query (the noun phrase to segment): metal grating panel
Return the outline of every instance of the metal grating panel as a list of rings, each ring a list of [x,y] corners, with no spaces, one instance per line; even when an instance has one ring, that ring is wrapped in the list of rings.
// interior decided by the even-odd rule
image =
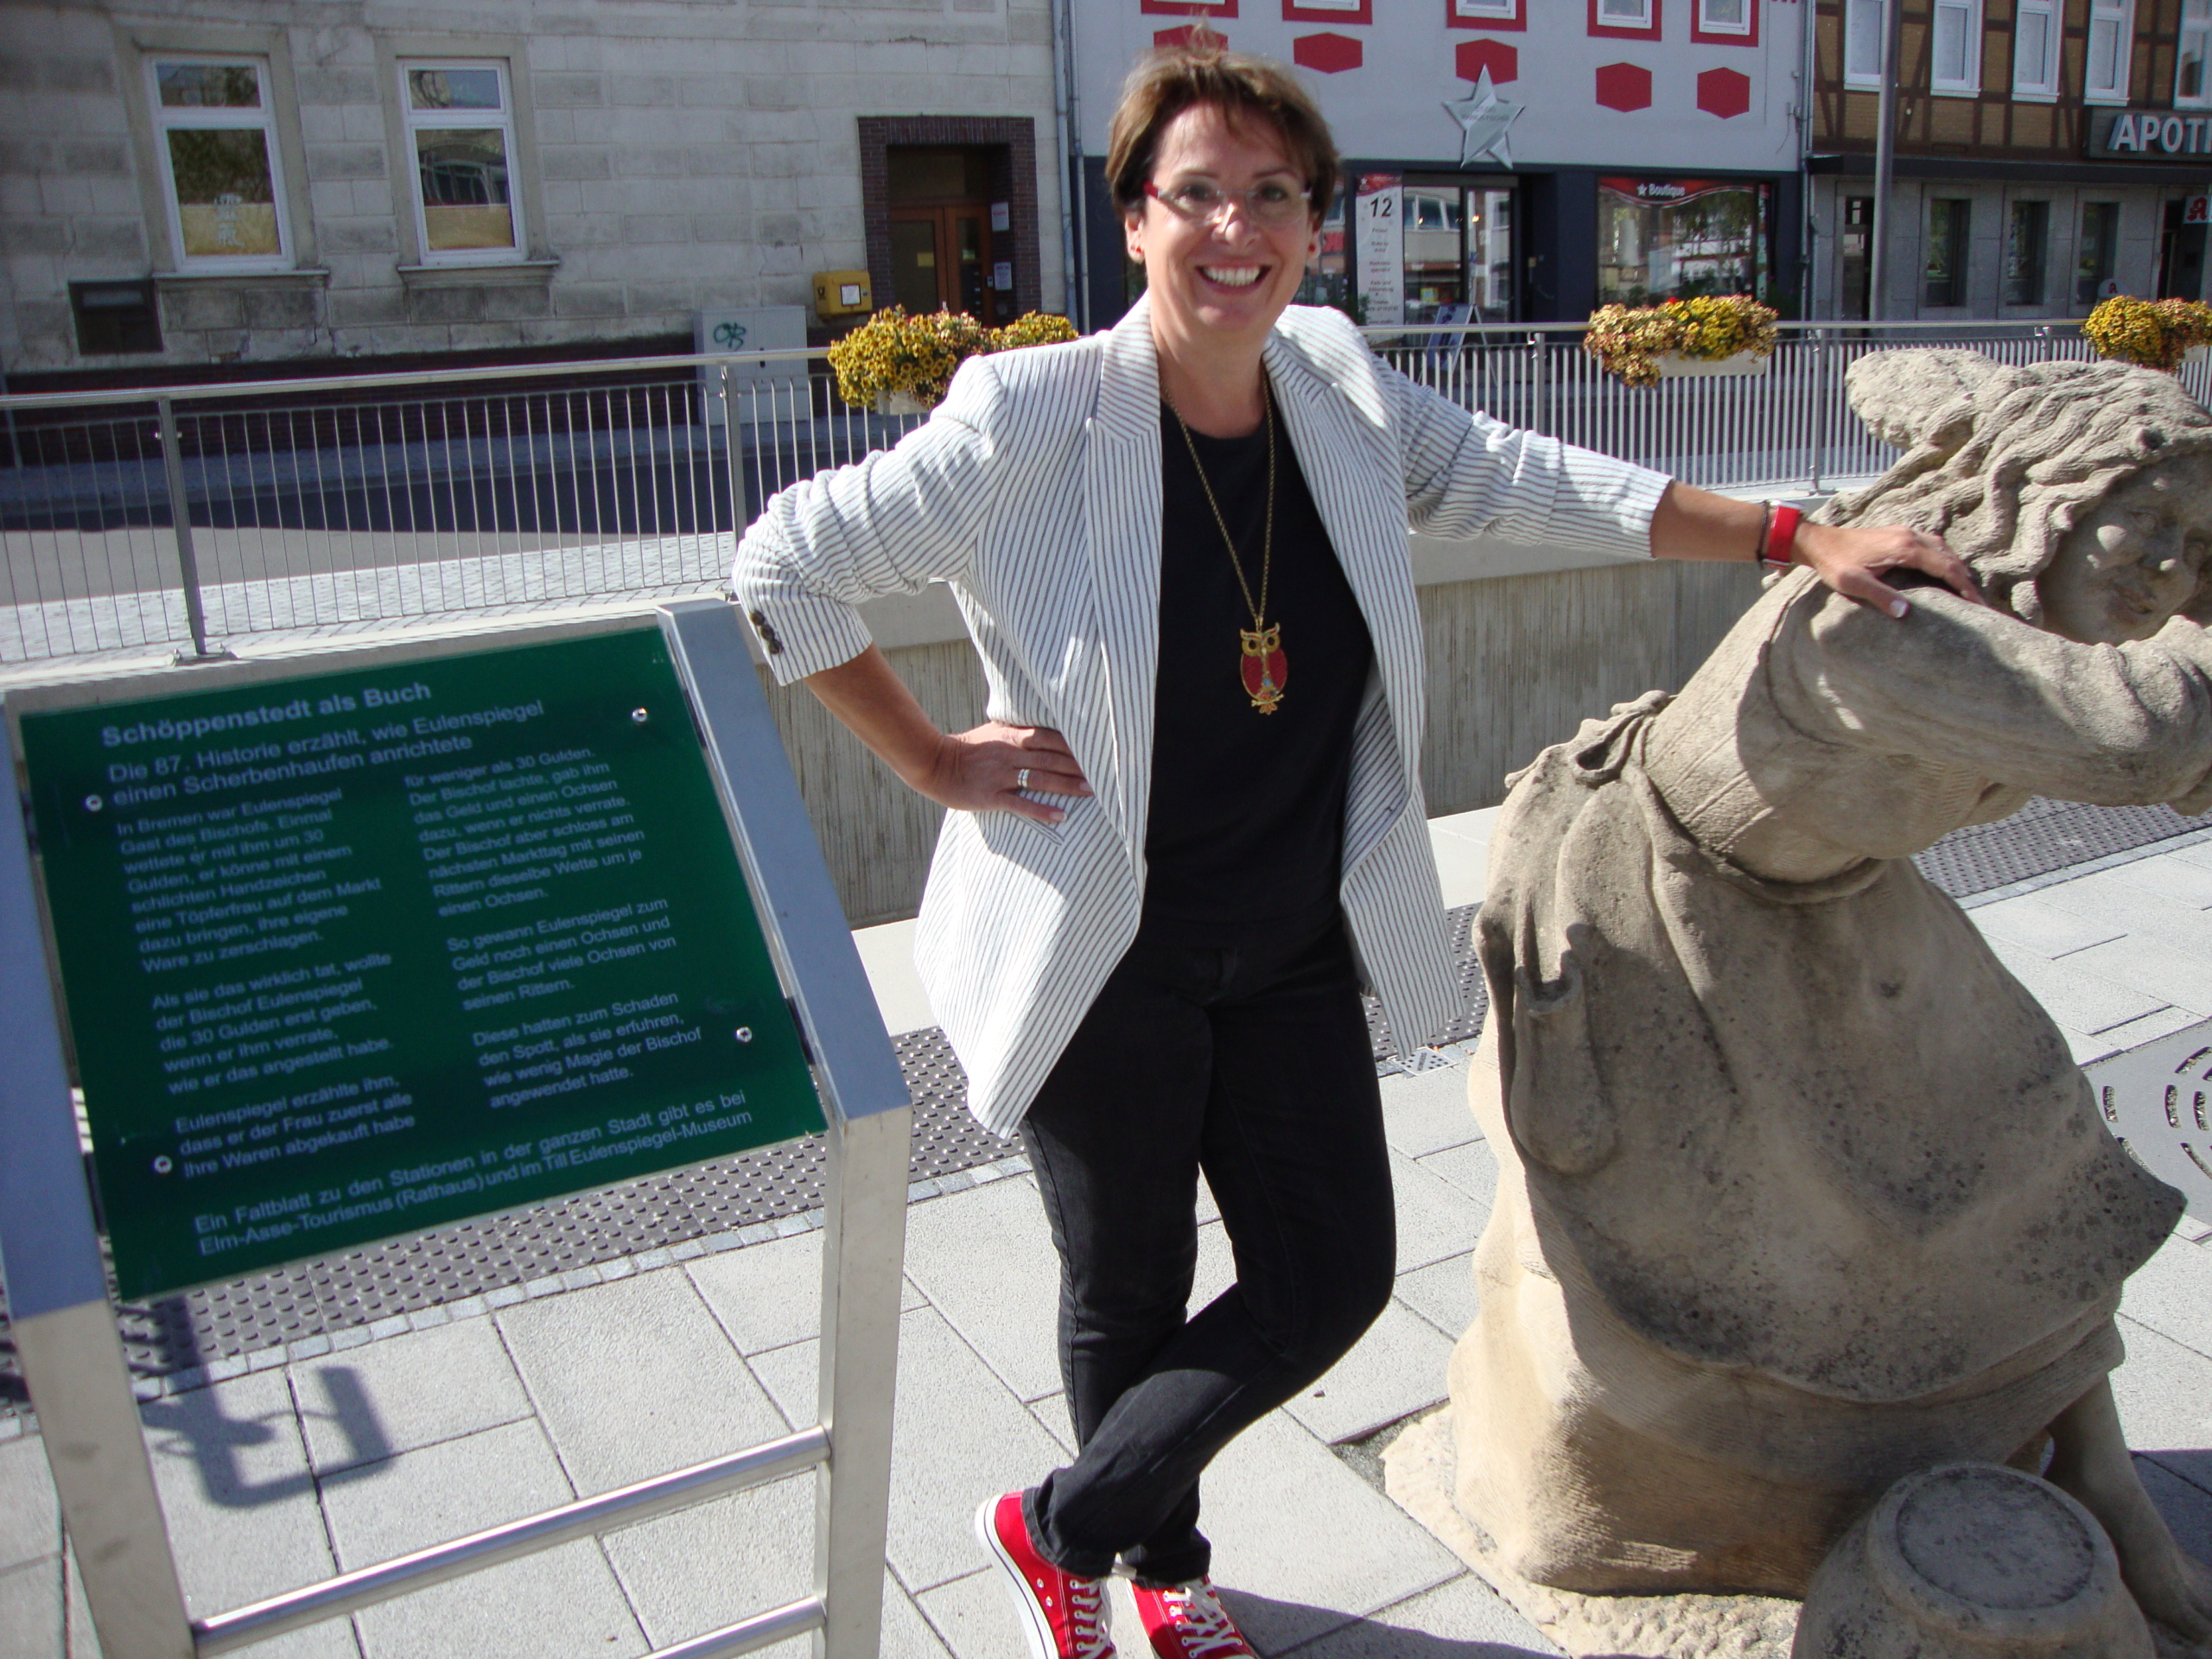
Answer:
[[[823,1154],[819,1139],[811,1138],[510,1214],[121,1309],[119,1323],[135,1374],[162,1376],[668,1246],[817,1209]],[[1960,899],[2202,828],[2166,807],[2106,808],[2037,799],[2004,822],[1958,831],[1916,861],[1933,882]],[[964,1077],[941,1032],[931,1028],[893,1039],[915,1105],[910,1180],[920,1182],[999,1160],[1014,1148],[981,1128],[966,1112]],[[1464,1042],[1481,1032],[1487,995],[1472,949],[1474,905],[1450,912],[1451,942],[1468,996],[1468,1013],[1435,1041]],[[0,1417],[22,1410],[24,1395],[0,1305]],[[1371,999],[1367,1012],[1377,1063],[1395,1058]]]

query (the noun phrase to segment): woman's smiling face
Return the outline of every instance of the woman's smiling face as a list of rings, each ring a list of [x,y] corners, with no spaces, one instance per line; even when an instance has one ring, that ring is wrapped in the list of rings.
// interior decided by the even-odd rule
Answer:
[[[1129,254],[1145,265],[1155,327],[1179,343],[1240,339],[1262,341],[1297,292],[1317,228],[1310,212],[1277,227],[1258,223],[1245,200],[1236,195],[1224,215],[1205,221],[1151,196],[1124,220]],[[1307,187],[1269,123],[1254,118],[1233,124],[1217,105],[1200,105],[1185,109],[1160,131],[1150,183],[1163,194],[1192,181],[1205,181],[1222,192],[1242,193],[1271,182],[1300,192]]]
[[[2186,456],[2152,466],[2113,488],[2069,531],[2051,566],[2036,579],[2045,628],[2081,643],[2111,644],[2147,639],[2190,603],[2212,561],[2212,460]]]

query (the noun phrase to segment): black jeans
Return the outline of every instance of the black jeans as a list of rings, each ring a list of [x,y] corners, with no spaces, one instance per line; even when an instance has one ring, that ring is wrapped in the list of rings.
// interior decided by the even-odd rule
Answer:
[[[1376,1077],[1343,920],[1332,904],[1325,915],[1226,942],[1212,929],[1204,941],[1148,917],[1026,1117],[1023,1129],[1062,1266],[1059,1357],[1080,1454],[1024,1495],[1032,1541],[1064,1571],[1099,1577],[1121,1556],[1141,1583],[1160,1587],[1205,1573],[1211,1547],[1198,1529],[1199,1473],[1233,1436],[1326,1371],[1387,1305],[1395,1271],[1395,1216]],[[1233,1248],[1238,1281],[1186,1321],[1197,1255],[1196,1178],[1203,1168]]]

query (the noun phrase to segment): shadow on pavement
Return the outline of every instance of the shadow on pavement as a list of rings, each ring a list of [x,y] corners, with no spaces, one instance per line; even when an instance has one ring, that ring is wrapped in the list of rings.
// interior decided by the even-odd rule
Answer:
[[[219,1387],[210,1387],[142,1405],[142,1421],[156,1435],[156,1452],[192,1460],[206,1501],[225,1509],[251,1509],[313,1493],[319,1483],[299,1444],[288,1392],[285,1408],[259,1417],[235,1419],[225,1415]],[[321,1478],[325,1488],[378,1472],[380,1463],[392,1455],[391,1442],[354,1370],[345,1367],[327,1367],[316,1371],[332,1409],[317,1414],[335,1424],[346,1446],[343,1465]],[[290,1471],[270,1478],[256,1480],[246,1471],[256,1461],[270,1461]],[[277,1448],[279,1439],[289,1440],[290,1446]],[[268,1447],[264,1459],[252,1455]]]
[[[1503,1642],[1447,1637],[1390,1623],[1389,1611],[1337,1625],[1340,1614],[1327,1610],[1223,1588],[1220,1598],[1241,1628],[1266,1659],[1546,1659],[1542,1650]],[[1518,1616],[1499,1602],[1500,1618],[1518,1622]]]

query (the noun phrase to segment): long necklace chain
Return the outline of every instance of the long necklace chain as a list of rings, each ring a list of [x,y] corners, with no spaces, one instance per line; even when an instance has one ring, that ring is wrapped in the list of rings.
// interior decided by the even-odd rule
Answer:
[[[1236,545],[1204,467],[1188,424],[1171,402],[1168,407],[1174,413],[1205,497],[1228,552],[1255,631],[1263,629],[1271,576],[1273,524],[1274,517],[1276,461],[1271,389],[1262,381],[1263,412],[1267,442],[1268,476],[1262,580],[1256,602]]]

